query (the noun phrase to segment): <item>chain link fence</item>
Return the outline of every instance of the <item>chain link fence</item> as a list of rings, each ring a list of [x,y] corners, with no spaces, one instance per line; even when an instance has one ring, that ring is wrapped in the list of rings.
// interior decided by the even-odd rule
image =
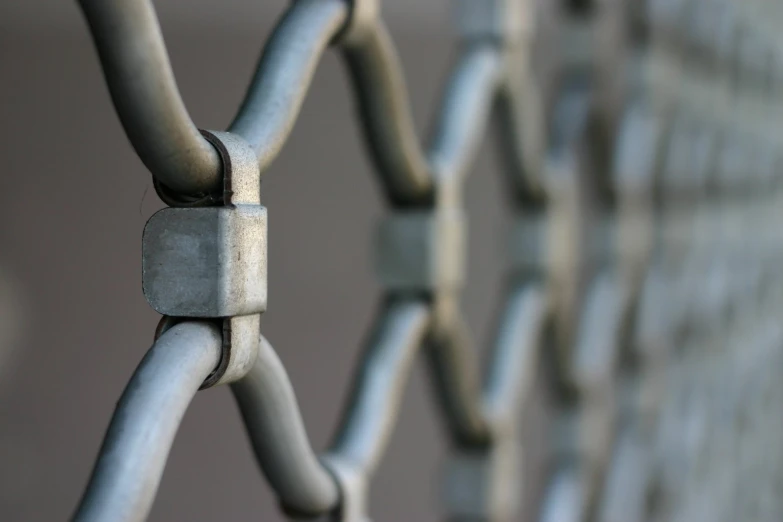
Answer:
[[[457,46],[429,138],[422,141],[415,130],[403,69],[376,0],[294,0],[267,41],[246,96],[227,131],[205,131],[194,124],[179,93],[153,5],[143,0],[80,0],[115,107],[133,148],[153,175],[155,190],[168,207],[149,218],[142,240],[143,293],[150,305],[162,315],[155,341],[122,394],[74,521],[144,520],[149,513],[180,421],[197,390],[229,384],[262,472],[290,518],[360,522],[372,517],[367,494],[395,425],[411,368],[422,354],[448,437],[449,456],[439,479],[445,516],[454,520],[520,520],[522,511],[541,521],[783,521],[781,425],[783,334],[775,316],[783,289],[778,267],[783,241],[773,225],[781,210],[779,131],[783,52],[777,31],[783,12],[774,1],[688,0],[606,1],[454,0]],[[371,245],[382,295],[334,440],[322,454],[312,448],[290,379],[271,342],[260,334],[260,317],[267,307],[268,211],[261,204],[261,178],[291,134],[323,52],[336,47],[347,67],[365,142],[387,205]],[[466,232],[465,181],[490,124],[495,126],[507,202],[514,217],[507,241],[506,287],[485,369],[460,311],[470,240]],[[548,395],[546,448],[531,448],[523,435],[527,404],[543,387]],[[534,450],[544,456],[545,471],[524,477],[524,455]],[[522,481],[541,483],[540,499],[522,499]]]

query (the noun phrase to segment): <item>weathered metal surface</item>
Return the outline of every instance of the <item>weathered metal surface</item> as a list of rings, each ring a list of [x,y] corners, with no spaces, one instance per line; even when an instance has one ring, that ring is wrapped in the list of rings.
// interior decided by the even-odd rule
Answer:
[[[545,522],[778,521],[783,515],[779,492],[783,457],[773,440],[781,435],[779,362],[783,337],[771,310],[780,309],[782,236],[774,224],[781,220],[780,86],[783,75],[783,47],[774,32],[783,15],[773,2],[714,0],[561,1],[555,9],[530,0],[454,0],[460,50],[445,84],[428,147],[416,134],[402,70],[377,0],[295,0],[266,44],[252,84],[229,133],[199,134],[180,100],[151,3],[82,1],[112,96],[131,142],[154,176],[159,194],[173,206],[152,217],[143,237],[144,292],[152,307],[166,315],[156,347],[184,328],[182,317],[205,318],[223,326],[219,358],[197,372],[202,386],[231,382],[259,464],[289,515],[356,522],[369,521],[368,488],[392,432],[410,369],[420,352],[427,357],[451,447],[443,481],[446,512],[449,517],[499,521],[516,519],[523,481],[543,481],[545,494],[534,511]],[[331,43],[341,48],[356,92],[363,133],[390,207],[377,230],[374,254],[384,303],[358,369],[348,407],[331,448],[319,459],[311,448],[286,371],[259,330],[259,316],[266,308],[266,211],[259,204],[259,178],[287,140],[324,49]],[[508,241],[508,292],[483,381],[476,351],[459,309],[469,247],[462,187],[489,124],[496,120],[514,225]],[[165,434],[155,439],[159,453],[105,449],[162,413],[122,400],[113,422],[135,426],[121,437],[111,430],[78,517],[82,520],[139,520],[147,513],[180,413],[195,390],[145,383],[127,394],[177,401]],[[519,428],[534,377],[540,375],[552,398],[547,474],[523,478],[520,462],[526,447]],[[149,485],[141,492],[119,468],[130,459],[133,481]],[[540,25],[551,11],[557,11],[557,26]],[[540,52],[544,35],[552,48]],[[161,366],[158,372],[184,371]]]
[[[186,409],[202,383],[217,364],[221,354],[221,339],[219,329],[207,323],[189,322],[174,326],[157,340],[140,364],[119,401],[88,485],[74,520],[82,522],[115,521],[140,521],[145,519],[153,503],[173,440]]]

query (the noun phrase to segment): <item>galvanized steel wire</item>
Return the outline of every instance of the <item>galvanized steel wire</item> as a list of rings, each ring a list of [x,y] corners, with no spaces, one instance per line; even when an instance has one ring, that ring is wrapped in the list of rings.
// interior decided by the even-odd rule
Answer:
[[[426,148],[415,131],[401,64],[374,0],[294,0],[267,41],[245,98],[227,133],[202,133],[191,120],[179,94],[152,4],[147,0],[81,1],[117,112],[131,142],[155,179],[162,198],[176,208],[175,219],[215,219],[229,240],[209,243],[225,260],[233,256],[250,221],[266,230],[265,213],[242,214],[258,204],[243,191],[272,163],[289,137],[323,52],[331,45],[340,49],[352,80],[366,141],[391,210],[379,229],[376,249],[383,299],[334,442],[320,458],[309,443],[293,388],[271,344],[253,328],[266,305],[248,308],[242,315],[195,320],[199,314],[164,319],[157,339],[121,398],[75,521],[144,520],[149,510],[179,421],[200,384],[217,382],[237,353],[250,362],[231,384],[260,467],[288,513],[301,517],[329,516],[345,522],[367,520],[366,490],[391,435],[410,370],[420,352],[426,355],[452,443],[445,503],[449,517],[507,521],[519,512],[520,421],[533,381],[542,368],[553,398],[550,471],[538,514],[543,522],[672,520],[648,510],[658,426],[668,427],[663,380],[674,375],[673,346],[699,344],[716,335],[696,333],[717,321],[702,302],[680,315],[666,307],[695,300],[676,292],[705,283],[701,268],[709,261],[719,285],[738,284],[731,271],[740,263],[755,262],[751,292],[773,279],[782,241],[774,234],[755,238],[741,249],[716,223],[730,215],[744,223],[781,166],[775,122],[763,109],[774,104],[781,66],[767,70],[759,55],[782,62],[781,47],[765,23],[765,16],[779,16],[770,3],[753,2],[744,7],[728,0],[653,0],[624,3],[564,2],[563,50],[554,92],[542,92],[532,64],[535,4],[528,0],[455,0],[461,41]],[[509,238],[509,291],[498,324],[485,379],[459,308],[466,251],[462,186],[492,118],[499,124],[502,156],[516,223]],[[609,75],[597,44],[607,9],[623,10],[612,45],[627,52]],[[740,133],[766,159],[748,179],[753,153],[743,147],[739,171],[722,157]],[[219,266],[211,273],[219,285],[243,281],[242,265]],[[601,88],[620,82],[627,96],[609,108],[601,104]],[[734,202],[736,186],[757,188],[744,205]],[[769,326],[762,346],[781,346],[780,332]],[[713,9],[724,17],[713,27],[700,23]],[[721,286],[718,305],[727,307],[728,291]],[[753,47],[740,37],[753,33]],[[215,206],[227,212],[200,212]]]

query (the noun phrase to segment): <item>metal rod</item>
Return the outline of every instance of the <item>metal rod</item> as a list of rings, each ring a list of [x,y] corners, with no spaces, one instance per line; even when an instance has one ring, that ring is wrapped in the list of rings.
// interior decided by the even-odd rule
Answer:
[[[516,287],[511,293],[499,324],[484,392],[485,411],[493,430],[514,430],[514,424],[522,413],[524,402],[531,387],[541,348],[541,342],[548,311],[545,292],[537,282]]]
[[[484,446],[490,442],[490,427],[481,401],[479,364],[477,352],[473,350],[468,329],[460,317],[456,316],[446,330],[435,332],[429,337],[427,351],[428,361],[436,394],[445,413],[446,420],[449,426],[449,432],[459,446]]]
[[[358,42],[352,41],[343,47],[343,54],[353,83],[362,122],[365,130],[363,134],[392,203],[403,206],[410,206],[429,202],[432,196],[433,182],[426,159],[414,126],[410,104],[401,65],[392,41],[382,21],[378,21]]]
[[[597,274],[588,290],[579,326],[578,337],[574,347],[573,364],[574,379],[583,394],[588,395],[594,390],[602,390],[607,382],[614,380],[620,353],[623,324],[627,311],[626,289],[619,282],[614,271],[604,270]]]
[[[243,379],[232,385],[232,390],[239,408],[261,469],[287,509],[303,515],[317,515],[333,509],[339,503],[339,492],[333,478],[320,464],[310,444],[291,383],[282,364],[274,350],[262,335],[258,357],[254,365]]]
[[[347,19],[349,11],[348,1],[340,0],[296,0],[291,6],[279,23],[265,46],[246,96],[229,130],[243,137],[256,149],[262,171],[271,164],[281,150],[293,127],[311,83],[320,58],[332,40],[343,27]]]
[[[118,0],[103,1],[79,0],[92,32],[112,98],[129,139],[144,163],[159,181],[174,192],[192,195],[214,192],[220,188],[222,169],[217,151],[202,136],[188,114],[177,87],[154,8],[150,1]],[[342,0],[297,0],[286,13],[265,48],[244,101],[230,129],[248,140],[257,151],[262,171],[274,160],[292,129],[321,56],[332,39],[342,28],[348,16],[348,4]]]
[[[483,43],[466,47],[461,54],[447,83],[428,154],[430,168],[440,185],[452,180],[459,182],[475,157],[483,139],[494,99],[502,78],[502,57],[499,48],[495,45]]]
[[[541,522],[578,522],[583,519],[583,508],[585,501],[580,478],[580,472],[577,467],[569,465],[559,466],[554,473],[537,519]]]
[[[545,195],[545,184],[542,161],[546,149],[545,116],[545,101],[539,89],[531,67],[514,67],[507,73],[496,100],[496,120],[498,128],[498,142],[500,155],[513,198],[511,202],[529,211],[533,207],[543,207]],[[512,55],[511,59],[524,65],[525,60],[524,56]]]
[[[217,152],[202,136],[192,121],[180,95],[173,73],[154,7],[150,0],[78,0],[89,25],[113,102],[128,137],[144,164],[164,185],[176,192],[191,195],[213,192],[220,187],[222,168]]]
[[[501,59],[497,47],[487,44],[478,44],[467,48],[459,60],[448,83],[432,142],[429,167],[420,163],[424,158],[409,116],[406,94],[393,47],[383,26],[379,24],[358,47],[347,47],[346,53],[360,96],[366,130],[374,156],[392,194],[398,194],[397,201],[415,202],[412,190],[402,197],[402,187],[411,188],[420,172],[433,172],[441,189],[447,183],[457,183],[475,155],[491,112],[492,102],[501,79]],[[433,361],[439,384],[438,389],[449,417],[465,440],[485,442],[487,435],[478,392],[478,364],[468,353],[470,348],[462,342],[454,342],[453,336],[437,349]]]
[[[77,522],[133,522],[145,520],[153,503],[172,443],[185,411],[202,383],[217,366],[221,356],[222,340],[220,329],[213,324],[201,322],[186,322],[174,326],[158,339],[141,362],[119,401],[86,490],[73,520]]]
[[[350,462],[369,476],[377,466],[394,426],[411,367],[427,332],[430,316],[429,306],[422,300],[404,298],[387,301],[375,326],[364,355],[360,370],[354,381],[349,406],[346,410],[334,443],[330,452]]]
[[[379,21],[358,42],[352,41],[344,47],[344,54],[355,88],[369,149],[383,180],[392,203],[400,205],[414,205],[427,202],[432,198],[434,176],[460,176],[469,165],[479,146],[496,92],[502,78],[502,62],[499,48],[490,44],[477,44],[469,47],[463,52],[447,86],[429,154],[425,155],[414,126],[403,73],[393,44],[383,23]]]

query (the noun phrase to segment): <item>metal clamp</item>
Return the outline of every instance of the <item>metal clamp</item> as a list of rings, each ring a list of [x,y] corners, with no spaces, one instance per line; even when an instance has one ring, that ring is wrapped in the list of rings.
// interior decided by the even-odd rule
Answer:
[[[461,211],[455,209],[443,212],[431,211],[402,212],[389,215],[380,222],[376,236],[376,264],[379,280],[388,290],[413,291],[433,291],[437,289],[460,287],[464,279],[465,269],[465,218]]]
[[[536,274],[541,275],[545,274],[548,262],[548,241],[551,231],[548,216],[539,214],[527,215],[521,214],[516,218],[511,227],[509,241],[509,251],[508,255],[512,272],[524,274]]]
[[[443,484],[446,509],[449,515],[457,519],[508,520],[518,513],[521,501],[520,494],[522,478],[522,449],[519,437],[502,437],[485,450],[471,452],[461,452],[452,456],[447,463]]]
[[[530,34],[532,27],[532,21],[529,16],[524,16],[531,12],[529,0],[455,0],[456,25],[463,39],[482,39],[487,38],[495,40],[503,44],[508,44],[519,40]]]
[[[158,313],[177,318],[208,318],[223,319],[224,355],[217,370],[205,385],[232,382],[244,376],[252,365],[258,350],[260,314],[267,308],[267,211],[260,203],[260,175],[255,151],[242,139],[230,133],[206,133],[220,152],[225,175],[222,206],[194,208],[166,208],[153,215],[145,226],[142,242],[142,289],[148,302]]]

